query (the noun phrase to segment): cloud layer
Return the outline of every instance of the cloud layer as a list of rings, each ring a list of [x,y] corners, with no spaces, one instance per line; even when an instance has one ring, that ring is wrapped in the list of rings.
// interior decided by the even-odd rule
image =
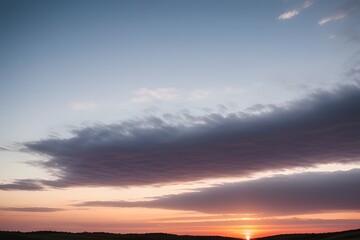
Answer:
[[[64,139],[58,138],[45,139],[24,144],[28,151],[46,156],[48,160],[39,164],[43,167],[57,173],[58,180],[18,180],[11,184],[0,185],[0,189],[37,190],[41,187],[35,183],[53,187],[92,186],[123,186],[157,184],[163,184],[221,177],[240,177],[261,171],[285,169],[310,166],[327,163],[343,163],[359,161],[360,157],[360,87],[354,83],[329,91],[319,90],[303,99],[279,106],[257,105],[251,109],[252,113],[240,112],[226,115],[214,114],[199,117],[185,114],[177,116],[167,115],[123,122],[119,124],[91,126],[74,130],[72,137]]]
[[[127,207],[141,207],[196,211],[208,213],[230,213],[253,214],[256,216],[273,216],[336,211],[351,210],[360,211],[360,192],[356,190],[360,188],[360,169],[345,172],[321,173],[312,173],[298,174],[287,176],[283,175],[245,182],[225,184],[210,188],[200,189],[198,191],[166,196],[150,201],[131,202],[119,201],[101,201],[85,202],[78,205],[79,206]]]

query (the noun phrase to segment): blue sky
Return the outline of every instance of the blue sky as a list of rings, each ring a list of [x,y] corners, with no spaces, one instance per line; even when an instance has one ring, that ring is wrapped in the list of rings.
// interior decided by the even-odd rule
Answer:
[[[26,179],[39,188],[106,187],[124,187],[123,181],[136,186],[149,182],[169,186],[169,176],[155,177],[157,167],[169,168],[170,177],[179,173],[179,183],[210,178],[236,177],[233,171],[248,167],[250,173],[261,173],[268,170],[292,170],[297,167],[310,168],[320,164],[356,164],[349,167],[329,167],[329,171],[358,168],[356,127],[348,132],[323,132],[325,128],[333,129],[338,114],[345,114],[340,123],[357,125],[356,105],[358,86],[359,29],[359,5],[357,1],[345,0],[176,0],[88,1],[2,0],[0,6],[0,147],[9,150],[0,150],[0,180],[5,190],[16,180]],[[232,130],[236,136],[267,136],[269,130],[278,145],[254,143],[261,153],[246,155],[259,165],[233,162],[234,148],[227,154],[227,145],[218,144],[214,149],[222,149],[226,167],[219,166],[216,158],[208,167],[205,160],[221,154],[215,150],[204,155],[200,146],[186,148],[188,142],[202,144],[207,148],[217,139],[228,139]],[[104,149],[110,149],[120,154],[104,163],[114,168],[100,168],[103,174],[113,174],[112,169],[122,171],[116,161],[124,161],[124,166],[134,170],[134,175],[144,176],[145,181],[134,181],[122,174],[118,179],[87,178],[91,172],[84,172],[63,159],[64,154],[75,163],[80,155],[91,163],[88,169],[98,165],[92,156],[105,156]],[[286,158],[300,159],[298,151],[286,146],[282,133],[289,133],[292,140],[310,144],[302,150],[308,158],[301,165]],[[122,158],[123,150],[136,149],[141,156],[138,160],[153,161],[153,165],[144,167]],[[324,127],[309,140],[300,134],[309,120],[316,125],[319,118]],[[194,154],[202,160],[187,162],[186,158],[177,160],[177,153],[171,144],[185,152]],[[269,165],[265,160],[269,153],[267,147],[281,150],[283,154],[275,154],[269,158]],[[333,152],[324,149],[336,146],[336,141],[326,141],[327,137],[344,144]],[[166,149],[165,153],[148,152],[147,145],[158,149]],[[187,168],[182,162],[195,166],[192,174],[186,173]],[[204,171],[196,171],[197,164],[204,164]],[[165,160],[169,157],[175,161],[168,167]],[[355,112],[353,118],[346,116],[353,107]],[[94,155],[83,154],[85,148]],[[324,119],[318,113],[322,113],[330,119]],[[91,199],[81,199],[85,203]],[[350,138],[342,139],[343,134]]]
[[[334,23],[329,26],[320,26],[316,23],[342,4],[338,1],[319,1],[292,19],[282,21],[276,18],[283,12],[301,6],[303,1],[114,1],[105,2],[89,1],[85,4],[81,1],[34,1],[26,4],[20,1],[3,1],[1,52],[1,112],[7,118],[2,118],[1,123],[8,132],[4,135],[15,141],[19,138],[31,138],[31,134],[43,134],[54,126],[77,123],[90,120],[117,121],[139,113],[144,104],[120,107],[135,95],[136,89],[145,88],[155,90],[160,88],[180,89],[185,95],[200,89],[206,96],[202,101],[162,103],[151,103],[151,106],[164,105],[172,111],[197,107],[212,107],[229,102],[240,104],[242,108],[261,103],[284,101],[299,94],[301,85],[313,86],[330,84],[339,80],[344,70],[343,65],[353,52],[353,47],[343,37],[329,38],[338,34],[341,23]],[[96,111],[78,113],[70,107],[76,102],[96,105]],[[226,96],[215,93],[227,88],[244,89],[244,95]],[[23,134],[15,134],[12,129],[23,127]],[[6,144],[7,139],[1,139],[1,144]]]

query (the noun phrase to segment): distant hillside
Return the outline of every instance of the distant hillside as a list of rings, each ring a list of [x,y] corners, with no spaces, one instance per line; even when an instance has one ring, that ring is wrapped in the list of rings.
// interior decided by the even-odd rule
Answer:
[[[160,233],[138,234],[123,234],[101,233],[77,233],[55,232],[50,231],[32,232],[25,233],[19,232],[6,232],[2,231],[4,232],[0,232],[0,240],[241,240],[241,239],[225,237],[215,236],[196,236],[176,235]]]
[[[0,231],[0,240],[242,240],[239,238],[234,238],[214,236],[196,236],[176,235],[159,233],[139,234],[123,234],[101,233],[73,233],[59,232],[45,231],[24,233],[20,232],[10,232]],[[256,239],[259,240],[360,240],[360,229],[358,230],[354,230],[342,232],[319,234],[291,234],[279,235],[261,238]]]
[[[354,230],[339,232],[330,233],[316,234],[288,234],[271,236],[269,237],[259,238],[256,240],[360,240],[360,229],[356,230]]]

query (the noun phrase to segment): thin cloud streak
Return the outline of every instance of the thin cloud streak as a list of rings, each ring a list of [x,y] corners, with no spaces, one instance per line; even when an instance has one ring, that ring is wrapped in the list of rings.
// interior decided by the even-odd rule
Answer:
[[[4,211],[19,212],[34,212],[32,213],[41,212],[54,212],[65,211],[66,209],[61,208],[57,208],[39,207],[0,207],[0,211]]]
[[[323,25],[331,21],[339,20],[342,19],[347,16],[347,13],[345,12],[341,12],[337,13],[333,15],[326,17],[322,19],[318,22],[319,25]]]
[[[17,190],[28,191],[34,191],[43,190],[43,188],[40,183],[36,180],[30,179],[18,179],[20,180],[16,180],[12,183],[6,184],[0,184],[0,190],[9,191]]]
[[[297,9],[286,12],[282,14],[277,18],[280,20],[285,20],[293,18],[293,17],[298,15],[300,13],[299,10],[295,10]]]
[[[149,103],[159,101],[166,101],[183,100],[181,101],[188,100],[199,100],[208,98],[210,94],[210,92],[206,90],[199,89],[188,92],[187,92],[183,90],[172,88],[157,88],[153,89],[147,88],[139,88],[134,91],[135,97],[132,98],[127,102],[131,104],[144,103]]]
[[[173,100],[179,98],[179,94],[177,90],[173,88],[161,88],[155,89],[141,88],[136,90],[134,93],[137,96],[131,99],[130,98],[130,102],[135,103],[143,103],[150,102],[158,100],[164,101],[165,100]]]
[[[292,18],[298,15],[303,10],[309,7],[314,4],[315,1],[313,0],[306,0],[301,7],[285,12],[281,14],[278,18],[280,20],[287,20]]]
[[[245,219],[230,220],[226,219],[220,220],[222,219],[208,221],[204,216],[203,221],[199,220],[194,220],[184,221],[181,217],[179,221],[174,220],[155,221],[155,223],[160,223],[165,225],[176,226],[181,226],[192,225],[209,227],[224,226],[247,226],[251,225],[256,226],[264,226],[268,225],[272,227],[275,225],[278,226],[306,226],[310,227],[316,225],[320,227],[321,225],[330,226],[334,225],[335,226],[340,224],[353,225],[354,229],[358,227],[360,223],[360,219],[320,219],[298,218],[269,218]]]
[[[355,190],[360,188],[360,169],[345,172],[296,174],[288,176],[278,176],[245,182],[223,184],[214,187],[199,189],[195,192],[191,192],[174,195],[169,195],[150,201],[129,202],[123,201],[91,201],[78,204],[75,206],[130,207],[142,207],[192,211],[215,214],[222,214],[226,213],[239,214],[252,214],[251,217],[264,216],[283,216],[297,214],[313,213],[337,211],[360,211],[360,192]]]
[[[321,26],[330,22],[340,20],[346,17],[356,10],[357,13],[359,9],[360,11],[360,2],[356,0],[352,1],[351,1],[345,4],[341,7],[334,13],[330,15],[325,17],[318,21],[318,24]]]

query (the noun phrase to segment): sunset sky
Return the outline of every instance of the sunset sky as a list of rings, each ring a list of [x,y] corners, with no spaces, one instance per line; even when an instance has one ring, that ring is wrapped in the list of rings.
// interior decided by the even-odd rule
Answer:
[[[120,233],[164,232],[177,234],[218,235],[245,238],[246,234],[256,237],[282,233],[336,231],[360,228],[360,0],[65,0],[0,0],[0,230],[16,230],[100,231]]]

